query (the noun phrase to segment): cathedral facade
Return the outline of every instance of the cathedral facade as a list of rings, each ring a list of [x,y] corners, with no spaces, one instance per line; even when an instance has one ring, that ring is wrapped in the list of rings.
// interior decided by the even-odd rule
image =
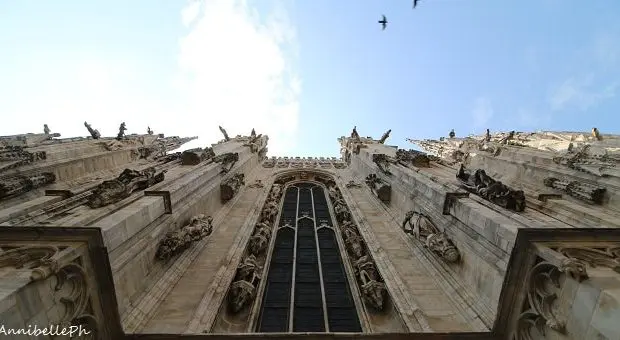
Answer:
[[[224,139],[209,147],[173,152],[192,139],[152,133],[126,135],[123,122],[116,137],[105,137],[85,122],[89,137],[61,138],[46,126],[44,132],[0,137],[0,334],[17,339],[34,335],[53,340],[60,333],[91,339],[279,338],[468,339],[620,339],[620,136],[591,132],[504,132],[459,138],[453,133],[438,140],[409,140],[423,151],[400,149],[388,144],[390,130],[378,139],[360,136],[356,129],[339,139],[341,158],[268,157],[268,136],[255,133],[232,137],[220,126]]]

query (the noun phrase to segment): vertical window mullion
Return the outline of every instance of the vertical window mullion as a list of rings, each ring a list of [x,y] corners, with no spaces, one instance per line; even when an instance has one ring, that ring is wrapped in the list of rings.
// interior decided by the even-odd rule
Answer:
[[[294,315],[295,293],[296,264],[297,254],[297,239],[298,223],[299,213],[300,195],[301,191],[300,188],[297,188],[297,196],[296,213],[293,227],[295,232],[294,235],[293,260],[293,275],[291,283],[290,296],[289,319],[288,332],[292,332],[293,330]]]
[[[325,290],[323,278],[323,273],[321,263],[321,255],[317,231],[318,226],[317,225],[314,202],[314,192],[316,187],[311,189],[312,214],[314,227],[314,235],[316,244],[317,258],[319,273],[320,286],[321,292],[321,296],[323,307],[323,313],[325,328],[325,332],[329,332],[328,312],[325,294]],[[318,188],[321,190],[323,188]]]

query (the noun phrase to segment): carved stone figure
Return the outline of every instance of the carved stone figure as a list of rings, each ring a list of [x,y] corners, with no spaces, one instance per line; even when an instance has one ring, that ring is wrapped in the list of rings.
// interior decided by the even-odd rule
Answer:
[[[88,124],[85,120],[84,125],[87,129],[93,139],[99,139],[101,138],[101,134],[100,133],[97,129],[93,129],[90,124]]]
[[[147,134],[149,135],[153,135],[153,131],[151,129],[149,125],[147,128]]]
[[[474,193],[483,198],[504,208],[520,212],[524,210],[526,205],[525,196],[522,190],[514,190],[487,175],[483,169],[477,169],[473,174],[466,170],[462,163],[455,177],[460,181],[462,187],[468,191]]]
[[[598,186],[578,181],[562,180],[552,177],[544,179],[544,185],[562,191],[575,198],[588,202],[592,202],[596,204],[601,204],[604,198],[606,189]]]
[[[451,129],[451,130],[449,134],[449,138],[455,138],[456,135],[454,129]]]
[[[47,124],[44,124],[44,134],[48,135],[52,132],[51,131]]]
[[[355,262],[355,267],[358,279],[360,283],[362,295],[364,302],[375,309],[379,311],[383,310],[387,293],[386,287],[380,278],[380,277],[375,265],[368,256],[364,256]]]
[[[382,201],[386,203],[389,203],[391,199],[391,185],[386,183],[375,174],[371,174],[366,177],[365,181],[373,193]]]
[[[223,203],[233,198],[237,194],[240,189],[245,183],[244,178],[245,178],[243,173],[236,173],[231,177],[226,180],[220,185],[221,193],[221,199]]]
[[[424,153],[419,151],[413,150],[408,150],[398,149],[396,152],[396,161],[406,167],[412,166],[420,168],[420,167],[425,168],[430,168],[430,160],[428,156]]]
[[[414,211],[409,211],[406,215],[402,225],[403,232],[410,234],[415,237],[418,241],[423,242],[426,247],[449,263],[456,263],[460,258],[460,253],[446,234],[442,231],[432,222],[428,216]]]
[[[333,164],[334,168],[338,169],[342,169],[346,168],[347,164],[343,162],[334,162]]]
[[[268,159],[264,161],[262,165],[265,168],[272,168],[274,167],[276,163],[276,159]]]
[[[485,136],[483,140],[486,142],[490,142],[491,140],[490,128],[489,130],[487,127],[485,134]]]
[[[559,165],[563,165],[571,169],[581,171],[599,177],[615,177],[620,178],[620,171],[617,166],[620,161],[617,155],[610,154],[606,151],[599,153],[591,152],[592,146],[587,144],[582,146],[579,148],[573,148],[562,155],[553,158],[554,162]]]
[[[50,172],[45,172],[28,176],[22,175],[17,175],[3,179],[0,179],[0,200],[6,198],[19,195],[21,194],[48,184],[55,182],[56,176]]]
[[[215,162],[220,163],[222,168],[221,173],[228,173],[233,167],[235,163],[239,160],[239,156],[238,153],[226,153],[217,156],[213,158],[214,163]]]
[[[354,141],[355,142],[359,142],[361,141],[360,136],[357,131],[356,127],[355,125],[350,136]]]
[[[215,156],[213,149],[211,147],[203,148],[197,148],[184,151],[181,156],[182,161],[182,165],[196,165]]]
[[[253,188],[263,188],[264,186],[263,182],[261,181],[263,180],[257,179],[254,183],[248,186],[248,187]]]
[[[364,241],[354,228],[350,228],[343,229],[343,236],[346,246],[349,251],[351,255],[353,255],[352,259],[355,261],[362,257],[364,254]]]
[[[167,260],[176,255],[182,252],[186,249],[193,243],[198,241],[211,234],[213,229],[212,222],[213,220],[211,216],[200,214],[191,218],[188,224],[175,231],[168,232],[164,238],[160,242],[155,256],[160,260]]]
[[[513,130],[514,131],[510,131],[506,136],[501,138],[499,141],[500,144],[507,144],[514,139],[515,135],[515,131]]]
[[[222,126],[218,126],[219,128],[219,129],[223,135],[224,136],[224,140],[226,141],[230,141],[231,139],[228,135],[226,131]]]
[[[389,138],[391,131],[391,129],[390,129],[384,133],[381,138],[378,142],[378,143],[383,144],[384,144],[387,139]]]
[[[358,183],[352,180],[350,180],[345,186],[348,188],[360,188],[362,187],[361,184]]]
[[[228,297],[228,309],[234,314],[238,313],[254,299],[256,294],[256,288],[258,285],[260,278],[260,273],[261,269],[256,259],[253,255],[250,255],[245,258],[239,266],[237,272],[234,283],[232,283]]]
[[[256,256],[260,255],[266,250],[272,235],[271,228],[266,222],[261,222],[255,226],[255,231],[250,239],[249,248],[250,253]]]
[[[600,134],[599,130],[595,127],[593,127],[592,130],[592,136],[593,136],[595,140],[599,141],[603,140],[602,136]]]
[[[125,138],[125,131],[127,130],[125,122],[122,122],[119,127],[119,131],[118,134],[116,138],[117,140],[121,140]]]
[[[572,245],[568,246],[563,246],[552,249],[570,259],[578,260],[592,267],[606,267],[611,269],[620,274],[620,246],[616,245],[602,245],[599,247],[577,246]]]
[[[389,166],[392,160],[391,161],[390,157],[384,154],[373,154],[372,156],[372,160],[377,166],[384,174],[391,175],[391,173],[389,169]]]
[[[155,168],[151,167],[141,171],[126,169],[115,179],[105,181],[96,187],[92,192],[91,196],[89,196],[87,205],[92,208],[97,208],[118,202],[130,196],[134,191],[143,190],[147,188],[163,181],[166,170],[157,173]]]

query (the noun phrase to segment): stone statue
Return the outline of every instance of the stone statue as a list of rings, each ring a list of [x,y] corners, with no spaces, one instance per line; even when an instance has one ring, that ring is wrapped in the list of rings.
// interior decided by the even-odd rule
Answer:
[[[599,130],[595,127],[593,127],[592,130],[592,136],[593,136],[595,140],[599,141],[603,140],[602,136],[600,134]]]
[[[101,136],[100,132],[96,129],[93,129],[90,124],[88,124],[85,120],[84,125],[86,127],[90,134],[93,139],[99,139]]]
[[[485,134],[484,141],[486,142],[490,142],[491,140],[490,128],[489,130],[487,127]]]
[[[184,151],[181,156],[182,161],[182,165],[196,165],[206,160],[213,158],[215,155],[213,149],[210,147],[204,148],[206,149],[198,148],[192,149]]]
[[[88,199],[87,205],[92,208],[97,208],[118,202],[130,196],[134,191],[143,190],[153,185],[163,181],[166,170],[156,173],[154,166],[141,171],[126,169],[115,179],[105,181],[97,186],[92,192]]]
[[[392,161],[390,157],[384,154],[373,154],[372,156],[372,160],[383,173],[387,175],[391,175],[391,171],[389,170],[389,166]]]
[[[355,266],[357,277],[360,283],[362,295],[364,302],[375,309],[380,311],[384,308],[387,295],[387,291],[385,283],[381,282],[380,279],[379,274],[374,263],[366,256],[365,256],[356,261]]]
[[[402,228],[405,233],[410,234],[415,237],[418,241],[423,242],[426,247],[449,263],[456,263],[460,258],[460,253],[444,232],[440,231],[438,227],[432,222],[428,216],[414,211],[409,211],[406,215],[404,220],[402,223]]]
[[[430,168],[430,160],[428,156],[424,153],[419,151],[413,150],[408,150],[398,149],[396,152],[396,161],[400,164],[406,167],[412,166],[420,168],[420,167],[425,168]]]
[[[217,156],[213,158],[213,162],[221,163],[222,170],[220,172],[224,174],[229,172],[233,167],[235,163],[239,160],[239,156],[238,153],[226,153]]]
[[[513,131],[510,131],[507,136],[502,137],[499,141],[500,144],[507,144],[514,139],[515,133],[514,129]]]
[[[375,174],[370,174],[365,178],[365,182],[369,187],[374,194],[384,203],[389,203],[391,199],[391,186],[385,182]]]
[[[356,126],[354,126],[354,127],[351,134],[351,139],[355,142],[361,142],[361,140],[356,128]]]
[[[201,214],[191,218],[188,224],[182,227],[181,229],[167,233],[165,237],[161,240],[156,253],[156,257],[160,260],[167,260],[185,250],[192,244],[211,234],[213,229],[212,223],[213,219],[211,216],[206,216]]]
[[[125,131],[127,130],[125,122],[122,122],[119,127],[119,131],[117,136],[116,139],[120,141],[120,140],[124,139],[125,135]]]
[[[231,140],[226,131],[222,126],[218,126],[219,128],[219,129],[224,136],[224,140],[226,141],[230,141]]]
[[[378,142],[381,144],[384,144],[387,139],[389,138],[391,131],[391,129],[390,129],[384,133],[381,138]]]
[[[462,187],[468,191],[474,193],[483,198],[504,208],[520,212],[524,210],[526,205],[525,195],[522,190],[514,190],[500,182],[495,180],[486,174],[483,169],[477,169],[473,174],[466,170],[462,163],[455,177],[460,181]]]
[[[153,135],[153,131],[151,130],[150,126],[147,126],[147,134],[149,135]]]
[[[256,133],[254,127],[251,131],[250,137],[252,138],[256,137]]]
[[[449,138],[455,138],[456,135],[454,129],[451,129],[451,130],[449,134]]]
[[[47,124],[44,124],[44,134],[48,135],[52,132],[51,131]]]
[[[591,153],[592,145],[586,144],[578,148],[574,147],[569,150],[560,156],[554,157],[553,162],[559,165],[565,166],[571,169],[581,171],[599,177],[620,177],[620,171],[617,166],[620,160],[616,154],[611,153],[607,150],[603,150],[602,153],[595,150]]]
[[[226,180],[220,185],[221,197],[222,202],[226,202],[233,198],[238,192],[243,185],[245,185],[244,178],[244,173],[237,173],[231,177]]]
[[[261,269],[255,257],[250,255],[245,258],[239,266],[233,283],[232,283],[228,297],[228,305],[229,311],[235,314],[239,312],[255,298],[257,288],[260,278],[260,273]]]

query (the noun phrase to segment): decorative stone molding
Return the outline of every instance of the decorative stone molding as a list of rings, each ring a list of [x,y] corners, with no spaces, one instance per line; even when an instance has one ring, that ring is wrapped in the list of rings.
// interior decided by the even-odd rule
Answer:
[[[365,182],[371,190],[382,202],[387,203],[391,202],[391,185],[390,185],[380,178],[375,174],[370,174],[365,178]]]
[[[303,168],[308,169],[314,169],[318,168],[325,169],[329,169],[334,168],[339,169],[343,169],[347,167],[347,163],[335,157],[276,157],[274,156],[264,161],[261,165],[265,168],[272,168],[276,167],[280,169],[286,168],[301,169]]]
[[[126,169],[115,179],[105,181],[96,187],[88,198],[87,205],[92,208],[99,208],[111,204],[116,203],[130,196],[133,192],[145,189],[163,181],[166,170],[157,173],[153,166],[141,171]]]
[[[604,149],[600,150],[593,150],[594,148],[589,144],[584,144],[579,147],[570,147],[562,154],[553,158],[554,163],[565,166],[571,169],[587,173],[599,177],[620,177],[620,170],[617,166],[620,160],[618,155],[609,150]]]
[[[466,170],[462,163],[456,175],[456,177],[464,189],[504,208],[520,212],[524,210],[526,206],[525,196],[522,190],[515,190],[509,187],[487,175],[483,169],[478,169],[473,173]]]
[[[208,236],[212,233],[213,227],[212,223],[213,219],[211,216],[207,216],[202,213],[191,218],[188,224],[177,230],[168,232],[160,242],[156,254],[156,258],[164,261],[168,260],[190,247],[192,243],[196,242]]]
[[[597,204],[602,204],[606,190],[605,188],[578,181],[562,180],[552,177],[544,178],[544,185],[567,193],[568,195],[587,202],[591,202]]]
[[[424,244],[426,248],[427,248],[439,256],[448,263],[454,263],[458,262],[460,258],[460,254],[458,250],[451,240],[448,237],[445,232],[440,230],[431,220],[429,217],[421,213],[412,211],[407,212],[404,220],[402,223],[402,228],[405,233],[410,234],[416,239]]]
[[[220,197],[222,202],[226,202],[233,198],[237,194],[241,188],[245,183],[244,178],[245,178],[243,173],[236,173],[227,179],[223,181],[220,187]]]
[[[245,251],[227,295],[227,311],[233,314],[237,314],[249,306],[255,299],[258,286],[262,278],[263,269],[266,258],[266,251],[272,236],[272,230],[277,217],[281,199],[283,195],[283,189],[286,182],[294,179],[295,177],[281,178],[279,183],[273,184],[260,215],[259,220],[255,226]]]
[[[15,269],[22,270],[26,269],[31,271],[30,280],[35,281],[43,280],[58,272],[58,261],[54,258],[59,251],[57,247],[49,245],[33,246],[24,246],[8,249],[3,246],[3,250],[0,254],[0,268],[9,267],[14,267]]]
[[[47,155],[45,151],[26,151],[23,146],[10,146],[0,147],[0,172],[6,171],[12,169],[28,164],[36,162],[46,160]]]
[[[318,179],[327,186],[329,196],[331,200],[339,227],[340,232],[344,241],[348,257],[354,269],[357,281],[364,303],[372,309],[370,310],[382,311],[385,307],[389,298],[386,286],[381,275],[378,270],[365,242],[352,218],[351,213],[344,199],[340,190],[332,179]]]
[[[221,163],[221,173],[225,174],[229,172],[233,167],[236,162],[239,161],[239,154],[237,153],[224,153],[213,158],[213,161],[217,163]]]
[[[202,162],[209,159],[214,157],[215,155],[211,147],[203,148],[197,148],[184,151],[181,156],[181,165],[197,165]]]
[[[0,199],[18,195],[55,182],[56,176],[50,172],[44,172],[28,176],[24,175],[18,175],[10,177],[4,179],[0,179]]]
[[[418,168],[430,168],[430,160],[428,156],[424,153],[419,151],[414,150],[410,150],[398,149],[396,152],[396,162],[406,167],[412,166]]]

